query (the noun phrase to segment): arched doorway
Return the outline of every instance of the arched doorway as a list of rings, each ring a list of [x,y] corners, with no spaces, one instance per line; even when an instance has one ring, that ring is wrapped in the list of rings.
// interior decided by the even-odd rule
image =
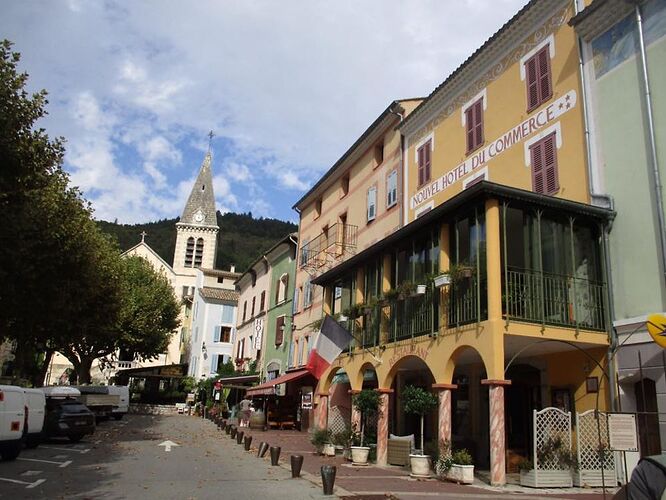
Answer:
[[[488,470],[490,466],[488,387],[480,383],[487,377],[484,363],[478,352],[470,347],[464,347],[454,353],[455,368],[453,372],[452,383],[458,387],[451,392],[451,446],[454,450],[461,449],[467,449],[472,456],[477,470]]]
[[[389,376],[393,393],[389,400],[390,413],[394,416],[389,423],[389,429],[392,434],[404,436],[414,434],[414,443],[420,443],[420,417],[412,414],[407,414],[402,410],[401,395],[406,386],[415,386],[431,391],[435,380],[429,367],[420,357],[409,355],[399,360],[394,366]],[[425,415],[424,428],[425,453],[431,454],[437,452],[438,446],[437,426],[438,416],[437,409],[429,414]]]
[[[539,369],[527,364],[514,364],[506,371],[506,378],[511,381],[511,385],[505,388],[505,418],[507,445],[507,472],[513,473],[518,472],[517,465],[521,460],[531,457],[531,451],[533,447],[533,411],[542,409],[541,386],[541,373]]]
[[[350,394],[351,386],[349,378],[347,374],[344,370],[340,369],[335,372],[332,378],[328,392],[329,396],[328,423],[328,428],[334,434],[350,429],[351,423],[351,401]]]

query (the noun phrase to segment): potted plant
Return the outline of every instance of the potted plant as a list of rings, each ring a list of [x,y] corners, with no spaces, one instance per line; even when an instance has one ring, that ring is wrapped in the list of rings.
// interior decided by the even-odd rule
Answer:
[[[346,429],[343,431],[339,432],[332,435],[331,440],[335,447],[336,454],[342,454],[346,458],[350,458],[351,454],[350,447],[355,434],[352,429]]]
[[[398,299],[400,293],[399,290],[395,289],[390,289],[383,292],[383,297],[386,301],[391,302],[393,302]]]
[[[379,409],[380,397],[379,393],[370,389],[365,389],[352,397],[352,403],[355,409],[361,414],[360,446],[351,446],[352,462],[355,465],[367,465],[370,447],[364,446],[364,436],[366,419],[371,414],[378,412]]]
[[[448,454],[446,457],[440,458],[438,465],[438,472],[443,472],[446,479],[461,484],[472,484],[474,480],[474,469],[473,460],[467,449],[461,449]]]
[[[330,443],[331,437],[331,432],[327,429],[315,429],[312,434],[310,441],[314,445],[316,449],[318,454],[322,454],[324,449],[325,445]]]
[[[420,448],[421,454],[410,454],[411,475],[415,477],[430,477],[430,456],[423,454],[424,446],[424,420],[425,414],[435,409],[438,405],[438,400],[436,396],[422,388],[409,385],[405,387],[402,393],[402,402],[405,413],[420,415]]]

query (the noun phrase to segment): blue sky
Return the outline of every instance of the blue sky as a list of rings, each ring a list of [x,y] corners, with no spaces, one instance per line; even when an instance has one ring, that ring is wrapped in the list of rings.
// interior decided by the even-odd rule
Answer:
[[[214,130],[213,155],[214,186],[218,210],[298,221],[290,206],[328,169],[393,99],[426,96],[527,1],[523,0],[338,0],[327,2],[316,0],[161,1],[1,0],[0,36],[15,42],[14,49],[22,54],[21,68],[30,74],[30,90],[49,90],[49,116],[40,124],[52,135],[67,138],[66,170],[92,203],[96,218],[129,224],[179,216],[208,145],[207,131]]]

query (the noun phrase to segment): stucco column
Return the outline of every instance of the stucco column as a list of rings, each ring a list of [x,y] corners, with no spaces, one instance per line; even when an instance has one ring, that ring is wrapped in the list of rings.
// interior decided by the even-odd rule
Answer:
[[[385,292],[391,289],[391,276],[394,271],[392,264],[392,257],[389,253],[383,256],[382,271],[381,295],[383,296]],[[388,307],[382,307],[380,314],[380,328],[379,339],[381,345],[388,343],[390,326],[389,317],[389,311]]]
[[[319,402],[317,407],[316,418],[316,427],[319,429],[328,429],[328,407],[329,395],[326,393],[319,393]]]
[[[381,466],[387,464],[388,433],[389,423],[389,394],[394,391],[391,389],[376,389],[376,391],[380,393],[380,399],[378,420],[377,427],[377,456],[376,463]]]
[[[458,386],[454,384],[433,384],[432,387],[439,392],[438,425],[438,442],[440,454],[441,454],[448,448],[450,452],[451,440],[452,423],[451,402],[451,391],[457,389]]]
[[[495,199],[490,199],[485,201],[486,235],[486,256],[487,278],[487,287],[488,321],[501,320],[502,316],[502,307],[501,298],[502,294],[501,285],[502,274],[501,257],[500,216],[499,202]]]
[[[506,468],[505,459],[506,455],[505,444],[505,418],[504,395],[504,387],[512,383],[508,380],[500,380],[484,379],[480,383],[489,387],[489,417],[490,427],[489,431],[490,451],[491,485],[504,485],[506,482]]]

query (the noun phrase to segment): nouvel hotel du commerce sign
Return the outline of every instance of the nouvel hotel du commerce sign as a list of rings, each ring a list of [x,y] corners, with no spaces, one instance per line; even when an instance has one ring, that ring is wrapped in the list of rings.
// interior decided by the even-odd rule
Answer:
[[[518,143],[522,142],[534,133],[542,129],[575,107],[577,100],[576,90],[571,90],[557,100],[529,117],[492,141],[489,145],[460,164],[425,186],[413,195],[410,200],[410,206],[412,210],[431,198],[437,193],[447,188],[500,155]]]

